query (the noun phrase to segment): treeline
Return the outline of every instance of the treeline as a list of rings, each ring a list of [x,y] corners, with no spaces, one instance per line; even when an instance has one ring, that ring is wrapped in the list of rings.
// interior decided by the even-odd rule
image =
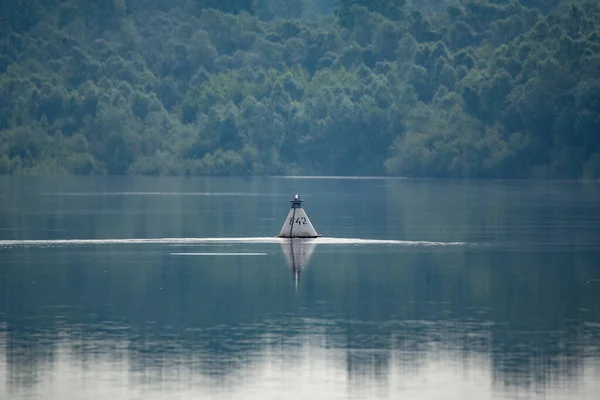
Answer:
[[[422,4],[398,0],[60,0],[6,0],[0,6],[0,173],[159,174],[381,174],[436,177],[518,177],[599,178],[600,174],[600,9],[597,1],[523,0],[430,0]]]

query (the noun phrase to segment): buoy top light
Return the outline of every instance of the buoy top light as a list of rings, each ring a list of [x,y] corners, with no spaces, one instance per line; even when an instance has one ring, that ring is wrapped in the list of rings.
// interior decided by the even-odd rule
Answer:
[[[294,199],[290,200],[292,210],[294,208],[302,208],[302,206],[303,200],[298,196],[300,195],[296,193],[293,198]]]
[[[306,213],[302,206],[303,201],[300,197],[298,193],[296,193],[290,202],[291,204],[291,208],[280,232],[279,237],[292,238],[315,238],[320,236],[315,230]]]

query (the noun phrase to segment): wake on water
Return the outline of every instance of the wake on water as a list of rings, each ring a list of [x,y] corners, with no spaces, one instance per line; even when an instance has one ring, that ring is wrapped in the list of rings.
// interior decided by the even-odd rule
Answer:
[[[466,242],[413,241],[401,240],[390,240],[347,238],[323,237],[312,239],[292,239],[273,237],[241,237],[239,238],[136,238],[114,239],[67,239],[45,240],[0,240],[0,247],[32,247],[55,246],[101,245],[159,244],[172,245],[215,244],[252,244],[285,243],[291,240],[303,241],[302,243],[312,243],[322,245],[377,245],[400,246],[421,246],[425,247],[438,246],[465,246]]]

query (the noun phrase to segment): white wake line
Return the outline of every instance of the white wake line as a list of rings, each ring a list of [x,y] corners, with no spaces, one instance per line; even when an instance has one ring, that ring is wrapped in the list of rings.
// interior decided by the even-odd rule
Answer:
[[[137,192],[51,192],[43,193],[43,195],[50,196],[75,196],[88,197],[95,196],[93,197],[114,196],[232,196],[255,197],[280,197],[284,195],[280,194],[268,194],[256,193],[234,192],[149,192],[139,191]]]
[[[194,244],[247,244],[256,243],[260,244],[277,243],[286,243],[291,240],[300,243],[312,243],[321,245],[386,245],[409,246],[463,246],[468,244],[464,242],[409,241],[403,240],[386,240],[370,239],[323,237],[312,239],[290,239],[274,237],[244,237],[240,238],[141,238],[119,239],[68,239],[46,240],[0,240],[0,247],[29,246],[86,245],[116,245],[139,244],[179,244],[183,245]]]
[[[199,252],[195,253],[170,253],[170,255],[177,256],[264,256],[269,254],[267,253],[250,253],[246,252],[242,253],[232,253],[212,252],[214,253],[208,252],[197,253]]]

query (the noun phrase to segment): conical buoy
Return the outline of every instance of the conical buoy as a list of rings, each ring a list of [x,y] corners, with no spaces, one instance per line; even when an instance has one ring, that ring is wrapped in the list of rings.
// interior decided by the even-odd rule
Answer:
[[[291,201],[290,199],[291,208],[280,232],[278,236],[286,238],[315,238],[320,236],[314,228],[302,206],[303,201],[296,193]]]

